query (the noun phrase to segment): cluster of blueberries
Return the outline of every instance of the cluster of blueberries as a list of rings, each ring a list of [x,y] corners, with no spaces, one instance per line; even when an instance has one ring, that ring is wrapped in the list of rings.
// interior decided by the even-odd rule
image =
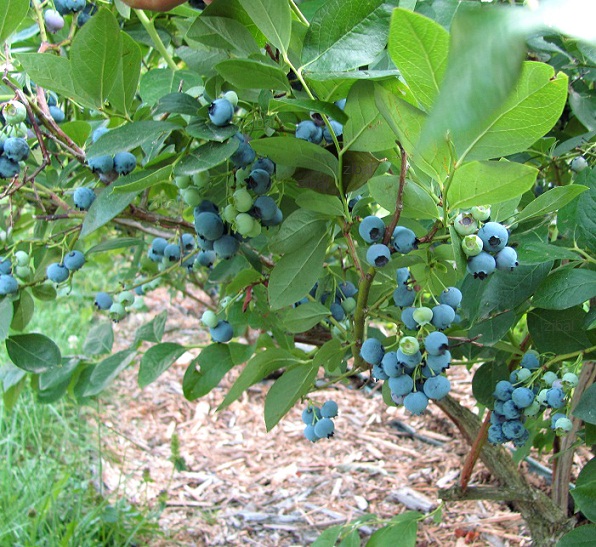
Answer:
[[[302,121],[295,125],[295,137],[318,145],[324,141],[328,143],[333,143],[333,135],[323,120],[321,116],[317,114],[312,116],[312,119]],[[338,139],[343,135],[343,125],[330,117],[329,124],[333,132]],[[335,105],[343,110],[347,99],[336,101]]]
[[[320,296],[320,301],[323,305],[330,303],[329,307],[332,317],[337,321],[342,321],[356,309],[356,302],[355,297],[358,292],[358,288],[351,281],[344,281],[335,288],[333,301],[330,298],[331,292],[325,290]],[[309,292],[310,297],[315,298],[319,289],[318,281]],[[296,307],[309,301],[309,297],[304,297],[293,305]]]
[[[27,128],[24,123],[27,115],[26,110],[24,105],[18,101],[13,100],[4,104],[2,111],[2,117],[6,125],[0,134],[0,178],[4,179],[8,179],[12,178],[20,173],[20,167],[19,162],[25,161],[28,157],[30,152],[29,146],[25,138],[27,135]]]
[[[461,244],[463,252],[468,258],[467,271],[476,278],[484,280],[496,270],[511,271],[518,266],[517,253],[512,247],[507,246],[509,235],[507,230],[502,224],[490,221],[490,207],[474,207],[468,212],[459,213],[454,220],[453,225],[456,232],[463,237]]]
[[[488,441],[494,444],[503,444],[510,441],[516,446],[523,446],[529,438],[530,433],[524,424],[527,417],[537,418],[548,408],[556,411],[564,407],[570,391],[578,384],[578,376],[572,372],[565,372],[561,378],[553,371],[542,371],[538,353],[533,350],[529,350],[523,355],[519,367],[511,372],[509,380],[502,380],[497,383],[493,396],[495,400],[490,420],[491,424],[488,431]],[[551,412],[551,428],[558,434],[564,434],[570,431],[572,427],[572,421],[563,412]]]
[[[376,268],[384,267],[390,261],[392,252],[397,252],[406,254],[417,248],[418,241],[414,232],[408,228],[401,226],[396,226],[393,232],[389,246],[381,243],[384,237],[386,228],[383,220],[376,216],[370,215],[362,219],[358,229],[360,235],[364,241],[371,246],[367,249],[366,258],[367,262],[372,266]]]
[[[0,296],[12,295],[17,293],[19,288],[18,282],[13,273],[13,265],[10,258],[0,258]],[[29,260],[29,256],[27,253],[27,260],[24,266],[28,266]]]
[[[217,314],[211,310],[206,310],[202,315],[201,322],[208,328],[213,341],[219,343],[227,343],[234,337],[233,328],[229,322],[225,320],[218,319]]]
[[[108,293],[101,291],[96,294],[94,304],[97,310],[107,310],[111,320],[116,323],[123,319],[127,314],[130,307],[135,303],[135,292],[138,294],[142,294],[142,292],[125,290],[121,292],[113,298]],[[154,288],[156,286],[151,282],[149,282],[150,288]]]
[[[310,403],[302,413],[302,420],[305,425],[304,432],[304,436],[310,441],[314,443],[323,438],[329,438],[333,436],[335,431],[335,425],[332,419],[338,416],[338,406],[335,401],[329,400],[320,407]]]
[[[81,28],[97,11],[97,6],[91,3],[87,3],[86,0],[54,0],[55,9],[46,9],[44,12],[44,20],[45,26],[48,32],[55,33],[61,30],[65,25],[64,16],[70,14],[78,14],[77,19],[77,25]]]

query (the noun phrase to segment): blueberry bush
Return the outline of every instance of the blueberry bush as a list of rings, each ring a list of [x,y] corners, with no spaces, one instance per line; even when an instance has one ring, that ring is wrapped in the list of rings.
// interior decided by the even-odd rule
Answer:
[[[596,524],[580,526],[567,508],[574,447],[596,444],[596,395],[595,378],[596,322],[596,149],[594,8],[588,0],[516,2],[433,0],[221,0],[183,4],[164,14],[131,9],[120,1],[90,3],[80,0],[0,0],[2,127],[0,142],[0,335],[11,363],[2,367],[3,400],[10,406],[28,381],[44,403],[69,395],[83,402],[98,395],[127,367],[136,367],[140,389],[154,381],[187,350],[183,344],[162,341],[168,310],[137,329],[133,344],[114,353],[112,322],[125,321],[142,297],[162,285],[192,297],[194,287],[210,298],[195,317],[197,331],[208,332],[211,341],[188,367],[182,383],[185,397],[192,401],[210,392],[234,366],[243,370],[219,406],[225,409],[253,384],[276,373],[264,403],[264,425],[271,431],[295,404],[303,408],[305,450],[314,450],[344,428],[340,407],[318,391],[352,379],[379,384],[385,401],[418,415],[435,404],[453,420],[470,446],[458,487],[441,492],[443,500],[491,498],[508,501],[525,519],[537,544],[575,545],[593,537]],[[88,303],[97,310],[81,355],[64,355],[48,334],[28,328],[35,313],[51,314],[88,269],[100,271]],[[533,447],[556,456],[551,497],[530,486],[517,466]],[[411,511],[384,522],[367,545],[415,545],[417,523],[427,516]],[[594,460],[584,466],[571,493],[577,513],[596,520]],[[450,366],[474,367],[473,392],[478,407],[476,413],[451,398]],[[360,520],[324,531],[316,545],[357,542]],[[482,459],[501,486],[497,490],[468,484],[476,460]]]

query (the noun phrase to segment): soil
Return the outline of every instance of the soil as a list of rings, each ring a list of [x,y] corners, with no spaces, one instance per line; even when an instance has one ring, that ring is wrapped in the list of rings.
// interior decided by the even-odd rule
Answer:
[[[182,378],[189,363],[198,355],[199,349],[187,352],[155,382],[142,390],[137,384],[137,363],[122,373],[101,400],[99,415],[101,426],[103,487],[107,495],[126,496],[131,503],[155,508],[164,505],[159,522],[163,535],[147,539],[147,546],[309,546],[324,529],[370,514],[386,520],[411,509],[428,515],[439,506],[438,489],[456,485],[469,446],[463,442],[452,424],[434,404],[421,417],[411,416],[402,408],[387,408],[378,390],[337,385],[312,395],[318,404],[332,397],[339,406],[335,437],[312,444],[303,437],[300,405],[292,409],[271,432],[267,433],[263,418],[264,398],[273,381],[258,383],[224,411],[215,411],[240,371],[233,368],[216,389],[196,401],[188,402],[182,394]],[[503,503],[471,501],[446,504],[439,519],[425,518],[420,522],[417,540],[418,546],[455,545],[527,546],[532,544],[523,520]],[[198,320],[203,310],[194,300],[173,298],[164,290],[158,290],[145,299],[149,311],[133,315],[115,327],[117,345],[125,347],[138,327],[167,307],[170,311],[163,340],[195,345],[210,343]],[[471,386],[472,373],[459,365],[449,370],[454,396],[472,409]],[[470,484],[493,484],[486,469],[478,463]],[[380,525],[379,520],[369,520],[358,529],[363,543]],[[529,473],[535,485],[548,491],[547,478]],[[179,440],[180,459],[175,467],[172,456],[172,441]],[[546,467],[550,462],[533,454]]]

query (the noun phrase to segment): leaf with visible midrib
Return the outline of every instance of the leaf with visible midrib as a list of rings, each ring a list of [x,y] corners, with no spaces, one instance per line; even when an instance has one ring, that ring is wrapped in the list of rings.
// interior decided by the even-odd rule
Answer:
[[[288,2],[284,0],[238,0],[245,10],[259,29],[273,45],[284,53],[287,51],[290,40],[292,23],[292,16],[290,7]]]
[[[532,302],[534,306],[544,309],[554,309],[558,310],[565,309],[581,304],[596,296],[596,272],[591,270],[583,269],[560,270],[547,277],[536,290]]]
[[[7,352],[12,362],[18,367],[29,372],[39,374],[51,369],[61,363],[61,354],[59,348],[51,339],[44,335],[36,333],[13,335],[6,339],[6,346]]]
[[[18,28],[20,24],[27,15],[29,8],[29,0],[2,0],[0,3],[0,43],[2,43]]]

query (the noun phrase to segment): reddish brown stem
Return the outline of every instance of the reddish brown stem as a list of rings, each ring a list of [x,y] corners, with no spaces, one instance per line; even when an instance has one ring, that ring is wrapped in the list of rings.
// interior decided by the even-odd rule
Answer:
[[[489,410],[486,415],[466,459],[462,470],[460,482],[461,489],[465,491],[467,487],[476,463],[480,455],[483,446],[487,438],[490,421],[491,411]]]
[[[406,176],[408,168],[407,155],[404,149],[400,143],[396,143],[400,150],[401,163],[398,192],[396,202],[396,208],[390,223],[387,227],[385,233],[383,240],[383,244],[388,245],[392,237],[393,232],[399,221],[403,208],[403,194],[406,182]]]

